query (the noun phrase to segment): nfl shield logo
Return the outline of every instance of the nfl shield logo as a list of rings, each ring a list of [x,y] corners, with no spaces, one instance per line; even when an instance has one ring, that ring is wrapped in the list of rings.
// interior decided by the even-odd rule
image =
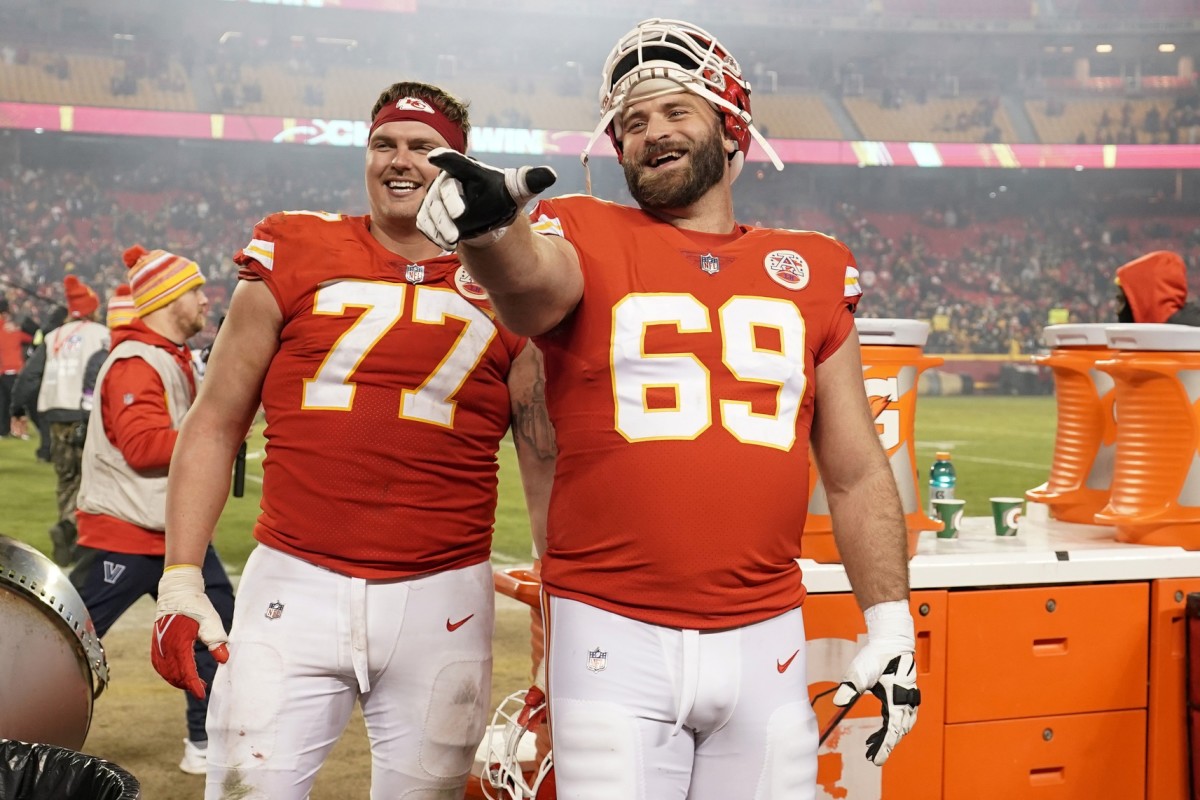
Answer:
[[[707,274],[711,275],[717,273],[720,268],[719,258],[709,253],[700,256],[700,269]]]
[[[598,649],[588,651],[588,657],[586,666],[589,671],[596,672],[603,671],[606,667],[607,652]]]
[[[264,616],[268,619],[279,619],[283,613],[284,605],[276,600],[275,602],[270,602]]]
[[[422,264],[409,264],[406,268],[406,272],[405,276],[407,281],[414,284],[420,283],[424,280],[425,268]]]

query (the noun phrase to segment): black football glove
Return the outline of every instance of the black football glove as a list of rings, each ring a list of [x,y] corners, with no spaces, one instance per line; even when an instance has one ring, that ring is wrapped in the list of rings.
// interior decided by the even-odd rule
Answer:
[[[914,656],[915,631],[907,601],[898,600],[883,602],[872,606],[864,611],[868,640],[853,659],[833,699],[835,705],[845,707],[859,694],[869,691],[880,700],[883,725],[868,737],[866,758],[878,766],[883,765],[898,742],[915,724],[920,700]]]
[[[430,240],[447,250],[452,250],[460,241],[477,246],[484,246],[500,239],[527,202],[555,183],[557,176],[552,168],[545,166],[502,169],[490,166],[448,148],[437,148],[429,153],[429,162],[443,170],[428,188],[417,216],[417,226]]]
[[[853,666],[847,678],[839,687],[833,701],[835,705],[846,706],[862,691],[870,691],[880,702],[883,721],[881,728],[868,736],[866,758],[877,765],[882,766],[900,739],[909,732],[915,723],[920,702],[920,690],[916,686],[915,664],[912,653],[902,653],[890,658],[873,682],[870,676],[861,676]],[[861,652],[874,657],[868,649]]]

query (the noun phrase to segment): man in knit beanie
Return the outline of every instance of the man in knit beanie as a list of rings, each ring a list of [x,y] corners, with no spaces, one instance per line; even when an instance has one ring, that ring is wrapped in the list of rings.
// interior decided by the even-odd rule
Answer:
[[[180,298],[204,285],[205,279],[196,262],[162,250],[147,251],[136,246],[126,251],[127,263],[136,253],[136,258],[130,268],[128,278],[137,312],[144,320],[150,314],[171,304]],[[175,313],[179,313],[183,307],[178,307]]]
[[[57,520],[49,530],[53,551],[53,560],[62,567],[73,562],[76,541],[75,508],[80,483],[85,413],[83,409],[83,387],[87,363],[94,353],[108,349],[110,338],[108,329],[96,321],[100,301],[96,293],[73,274],[64,279],[67,313],[66,321],[46,334],[23,372],[20,380],[38,384],[36,407],[39,421],[49,424],[50,458],[57,476]]]
[[[107,307],[114,344],[98,371],[84,450],[77,516],[79,559],[70,577],[88,609],[98,635],[103,637],[115,621],[143,595],[153,594],[163,573],[167,475],[180,424],[192,403],[199,381],[187,341],[204,327],[208,303],[203,291],[204,278],[193,261],[161,250],[151,252],[134,245],[123,256],[129,270],[129,286],[119,288]],[[187,736],[180,768],[187,773],[202,774],[205,770],[207,700],[187,696]],[[213,548],[208,546],[202,568],[210,599],[227,626],[232,623],[233,590]],[[196,653],[200,676],[211,683],[217,662],[201,644]]]

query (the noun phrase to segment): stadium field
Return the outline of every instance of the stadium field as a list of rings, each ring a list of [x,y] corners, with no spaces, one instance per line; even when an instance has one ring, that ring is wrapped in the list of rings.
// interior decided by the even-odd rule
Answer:
[[[928,470],[938,450],[950,450],[957,475],[956,497],[967,501],[964,508],[966,516],[987,516],[991,514],[989,496],[1022,496],[1026,490],[1039,485],[1047,479],[1053,453],[1056,421],[1056,408],[1053,396],[967,396],[963,397],[921,397],[917,403],[916,426],[916,454],[923,502],[928,479]]]
[[[965,511],[968,516],[990,515],[988,497],[998,495],[1019,495],[1047,479],[1053,448],[1056,414],[1053,397],[964,396],[966,397],[920,397],[917,408],[915,449],[923,501],[929,466],[937,450],[950,450],[958,476],[957,497],[967,500]],[[51,465],[35,461],[36,440],[25,441],[0,438],[0,532],[50,553],[47,529],[53,519],[55,478]],[[254,544],[250,531],[257,513],[261,479],[262,428],[258,425],[250,440],[245,497],[228,501],[216,535],[218,551],[232,572],[239,572]],[[530,543],[512,442],[506,440],[500,452],[501,486],[494,547],[497,566],[530,561]]]

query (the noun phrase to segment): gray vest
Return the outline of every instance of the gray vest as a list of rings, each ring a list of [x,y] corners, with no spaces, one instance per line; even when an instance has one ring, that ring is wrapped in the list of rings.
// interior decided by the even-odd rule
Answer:
[[[88,361],[95,352],[109,348],[110,339],[109,330],[103,325],[90,321],[78,320],[66,322],[45,336],[46,360],[36,408],[40,414],[55,409],[79,411],[81,407],[85,370]]]
[[[109,355],[97,377],[96,392],[97,400],[92,409],[84,448],[81,486],[78,497],[78,508],[84,512],[111,516],[151,530],[165,530],[167,468],[148,472],[139,472],[130,467],[121,452],[110,441],[103,427],[102,401],[108,389],[104,383],[110,368],[118,359],[141,358],[157,371],[164,385],[168,408],[174,429],[178,429],[194,398],[186,376],[179,363],[166,350],[142,342],[127,340],[117,345]]]

